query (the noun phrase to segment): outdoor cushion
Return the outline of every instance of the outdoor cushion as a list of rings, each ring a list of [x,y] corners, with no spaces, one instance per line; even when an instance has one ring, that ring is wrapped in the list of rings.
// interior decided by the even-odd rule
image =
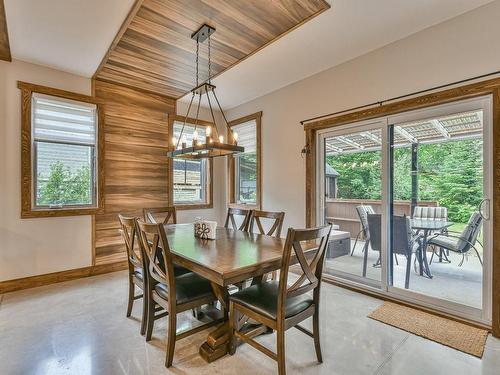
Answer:
[[[429,245],[433,245],[447,249],[448,249],[455,252],[459,252],[458,245],[458,239],[451,237],[450,237],[443,235],[438,235],[438,236],[430,238],[427,243]]]
[[[272,319],[277,319],[277,311],[279,288],[279,281],[272,281],[251,286],[230,296],[230,299],[234,302],[244,306]],[[285,309],[285,317],[290,317],[299,313],[305,310],[313,304],[313,299],[307,295],[303,295],[292,298],[286,298]]]
[[[198,299],[211,296],[215,299],[210,282],[206,279],[194,273],[190,272],[182,275],[175,278],[177,304],[183,304]],[[160,283],[155,286],[155,290],[161,298],[168,299],[168,294],[166,285]]]
[[[420,206],[416,206],[413,217],[415,219],[435,220],[438,221],[446,221],[448,217],[447,207],[434,207]]]

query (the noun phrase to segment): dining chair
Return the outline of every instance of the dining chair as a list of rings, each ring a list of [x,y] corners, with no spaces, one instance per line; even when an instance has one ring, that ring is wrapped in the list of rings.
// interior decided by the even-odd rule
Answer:
[[[357,235],[350,255],[352,256],[356,247],[358,240],[362,234],[365,241],[362,251],[362,253],[366,252],[368,247],[369,239],[369,234],[367,218],[367,214],[375,214],[374,208],[370,205],[359,205],[355,208],[357,213],[361,224],[361,228]]]
[[[482,259],[478,250],[475,245],[477,241],[482,246],[478,239],[479,234],[481,230],[483,217],[479,212],[473,212],[471,215],[469,220],[462,232],[457,234],[453,232],[436,234],[428,239],[427,245],[451,251],[462,255],[462,259],[458,266],[462,266],[466,254],[473,249],[478,257],[481,265],[483,264]],[[435,249],[430,260],[431,264],[435,253]]]
[[[252,210],[250,215],[250,219],[248,228],[249,232],[254,233],[256,226],[258,233],[279,238],[281,236],[281,232],[285,214],[284,212],[276,212],[256,210]],[[270,222],[270,228],[266,231],[263,224],[262,219],[268,219]]]
[[[281,236],[282,225],[283,225],[285,214],[284,212],[276,212],[256,210],[252,210],[249,223],[248,230],[251,233],[255,233],[255,226],[257,229],[257,233],[264,235],[280,238]],[[264,227],[266,223],[263,224],[262,219],[269,221],[269,229],[266,231]],[[271,275],[271,279],[274,280],[277,278],[277,271],[272,271]],[[269,275],[269,273],[263,276],[266,281]]]
[[[250,220],[251,210],[236,208],[229,207],[228,209],[226,218],[224,226],[225,228],[229,228],[234,230],[247,231]],[[238,226],[235,219],[235,216],[242,216],[243,218],[242,223]]]
[[[164,207],[144,208],[143,211],[144,221],[148,223],[152,223],[157,224],[155,223],[170,224],[177,224],[176,208],[173,206],[167,206],[169,207]]]
[[[120,231],[125,243],[128,263],[128,276],[129,284],[128,303],[126,316],[130,318],[134,301],[143,297],[143,308],[141,320],[141,326],[140,331],[142,335],[145,334],[146,324],[146,308],[147,304],[145,296],[145,283],[143,258],[137,254],[135,249],[136,229],[136,217],[128,217],[118,214],[119,221],[121,227]],[[142,294],[135,296],[135,286],[142,290]]]
[[[320,343],[319,318],[320,287],[326,249],[331,229],[330,225],[322,227],[310,229],[297,229],[289,228],[284,248],[279,281],[262,282],[251,286],[230,296],[230,355],[236,352],[237,340],[242,340],[278,362],[279,375],[285,375],[286,371],[285,358],[285,331],[293,327],[313,338],[318,362],[322,362],[322,356]],[[254,340],[243,332],[239,332],[240,313],[268,327],[277,332],[277,349],[276,353]],[[296,258],[301,268],[302,272],[298,279],[289,287],[288,282],[288,274],[292,256]],[[313,317],[313,328],[312,332],[298,324],[309,317]],[[312,250],[312,256],[305,257],[303,245]],[[312,296],[307,294],[312,291]]]
[[[397,253],[406,257],[405,289],[409,288],[410,271],[411,267],[411,261],[413,253],[418,250],[421,245],[421,237],[414,234],[411,228],[411,223],[409,218],[405,216],[393,216],[392,231],[392,252],[396,258]],[[381,249],[381,214],[368,214],[367,219],[370,232],[369,242],[372,249],[380,253]],[[367,253],[365,253],[363,263],[363,277],[366,277],[367,259]]]
[[[169,368],[172,364],[176,341],[208,328],[222,321],[221,319],[216,319],[202,325],[177,333],[177,314],[212,303],[217,300],[209,281],[193,272],[188,273],[178,276],[174,275],[174,266],[168,242],[163,224],[147,223],[138,219],[137,224],[139,228],[139,238],[146,265],[145,269],[147,280],[146,286],[147,300],[146,342],[151,339],[154,323],[160,316],[154,316],[158,309],[164,310],[163,316],[168,316],[168,328],[165,366]],[[160,266],[159,258],[163,258],[164,269]]]
[[[170,224],[177,224],[176,208],[173,206],[169,206],[165,207],[143,208],[143,220],[147,223],[154,223],[152,224],[162,223],[163,225]],[[174,264],[174,274],[177,276],[186,273],[191,272],[185,268],[178,265]],[[160,256],[158,260],[162,269],[165,269],[165,264],[163,264],[163,258]]]

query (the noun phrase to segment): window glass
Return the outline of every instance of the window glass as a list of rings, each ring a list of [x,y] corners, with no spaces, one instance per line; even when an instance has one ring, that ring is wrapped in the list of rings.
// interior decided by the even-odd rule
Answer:
[[[257,156],[256,121],[252,120],[244,123],[233,126],[232,130],[238,134],[238,145],[244,147],[245,151],[242,153],[235,155],[235,195],[236,203],[245,204],[257,204]]]
[[[39,94],[33,94],[32,103],[33,159],[34,204],[35,208],[74,206],[92,206],[96,204],[96,176],[95,169],[96,163],[97,111],[95,105]]]
[[[180,159],[174,159],[173,178],[173,196],[174,204],[203,204],[208,203],[208,174],[207,169],[208,163],[207,159],[192,160]],[[195,130],[195,125],[186,123],[182,131],[183,123],[175,121],[174,124],[174,135],[175,139],[179,140],[181,136],[181,130],[186,139],[188,147],[192,145],[193,134]],[[197,126],[198,138],[200,144],[205,143],[205,126]]]

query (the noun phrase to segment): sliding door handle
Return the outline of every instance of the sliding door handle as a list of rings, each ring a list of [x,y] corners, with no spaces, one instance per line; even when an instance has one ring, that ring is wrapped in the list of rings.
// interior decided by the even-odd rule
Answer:
[[[491,200],[488,198],[484,198],[480,203],[478,207],[478,210],[481,216],[484,220],[489,221],[490,219],[490,212]],[[486,205],[486,209],[484,209],[485,203]],[[486,212],[486,217],[485,215]]]

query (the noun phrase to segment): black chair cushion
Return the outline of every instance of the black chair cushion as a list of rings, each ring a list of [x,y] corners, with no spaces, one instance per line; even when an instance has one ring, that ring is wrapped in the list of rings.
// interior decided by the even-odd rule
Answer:
[[[268,282],[251,286],[231,295],[230,298],[233,302],[237,303],[255,311],[260,314],[272,319],[277,319],[277,310],[279,290],[279,282],[277,281]],[[304,295],[286,299],[285,308],[285,317],[290,317],[299,313],[305,310],[313,304],[313,299],[307,295]]]
[[[190,272],[175,278],[177,300],[177,304],[183,304],[198,299],[209,297],[215,298],[210,282],[206,279],[194,273]],[[163,284],[156,284],[155,290],[161,298],[167,299],[168,297],[167,287]]]
[[[175,277],[183,275],[192,272],[186,268],[174,264],[173,268],[174,270],[174,275]]]
[[[174,271],[174,275],[175,277],[180,276],[187,273],[191,272],[191,271],[181,266],[174,264],[173,267]],[[161,269],[161,270],[165,271],[165,267],[164,260],[162,256],[158,256],[157,259],[159,266]]]

